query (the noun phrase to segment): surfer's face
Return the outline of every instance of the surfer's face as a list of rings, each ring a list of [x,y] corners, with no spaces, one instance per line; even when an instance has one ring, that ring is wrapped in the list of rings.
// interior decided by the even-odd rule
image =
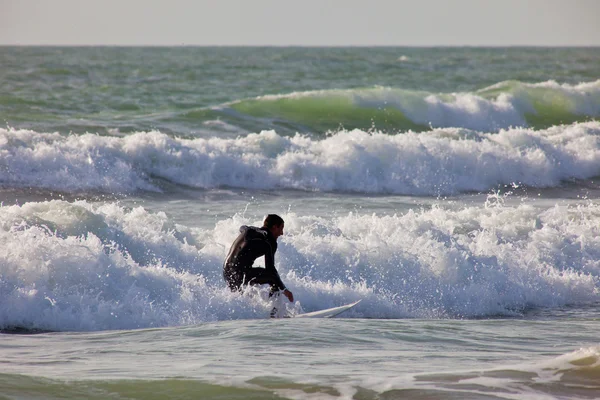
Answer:
[[[271,230],[272,233],[276,239],[280,236],[284,234],[284,224],[280,224],[282,225],[274,225]]]

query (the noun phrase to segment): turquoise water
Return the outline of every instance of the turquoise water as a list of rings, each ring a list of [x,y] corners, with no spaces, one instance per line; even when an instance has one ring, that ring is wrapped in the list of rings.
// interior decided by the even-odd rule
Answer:
[[[464,399],[599,398],[600,224],[600,50],[596,48],[120,48],[1,47],[0,56],[0,197],[0,328],[4,333],[0,347],[0,398],[258,398],[333,399],[456,398]],[[286,233],[280,240],[275,264],[297,301],[286,305],[291,312],[307,312],[363,300],[341,318],[326,320],[267,320],[272,305],[265,290],[231,294],[221,278],[222,262],[241,224],[260,225],[264,214],[276,212],[286,220]]]

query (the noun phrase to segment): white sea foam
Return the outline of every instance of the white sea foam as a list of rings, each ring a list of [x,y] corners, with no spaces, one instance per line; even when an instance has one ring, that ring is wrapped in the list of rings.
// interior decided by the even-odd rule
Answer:
[[[315,310],[362,299],[360,306],[347,315],[376,318],[481,316],[519,313],[528,308],[583,304],[597,300],[600,275],[600,206],[592,204],[543,210],[530,206],[510,207],[500,205],[452,210],[439,207],[392,216],[359,216],[351,214],[333,218],[285,214],[287,233],[280,241],[276,263],[284,281],[291,288],[305,310]],[[257,296],[241,296],[226,289],[221,275],[222,261],[240,225],[261,223],[238,216],[220,221],[211,229],[192,228],[175,224],[163,213],[150,213],[142,208],[126,209],[115,204],[95,205],[85,202],[52,201],[0,208],[0,243],[4,250],[0,256],[0,325],[59,330],[96,330],[178,325],[218,320],[266,317],[270,306],[263,291]]]
[[[596,117],[600,116],[600,80],[588,82],[584,82],[574,85],[563,83],[559,83],[553,80],[537,83],[525,83],[512,81],[506,82],[501,82],[476,92],[477,94],[498,88],[512,87],[510,92],[514,99],[513,105],[518,109],[522,107],[522,113],[529,112],[537,112],[533,107],[534,103],[538,103],[540,107],[548,107],[555,112],[559,110],[565,113],[571,113],[575,115],[588,116]]]
[[[298,134],[292,137],[282,136],[271,130],[232,139],[179,139],[157,132],[142,132],[123,137],[105,137],[91,134],[67,136],[23,130],[0,129],[0,184],[5,187],[33,187],[65,191],[131,192],[138,190],[159,190],[152,180],[157,177],[176,183],[201,188],[212,188],[225,186],[254,189],[290,188],[302,190],[404,194],[409,195],[443,195],[471,191],[487,191],[498,186],[518,183],[536,187],[554,187],[569,179],[586,179],[600,175],[600,122],[593,121],[538,130],[515,128],[493,133],[482,133],[455,128],[435,129],[429,132],[392,135],[355,130],[338,132],[321,139]]]
[[[592,381],[599,382],[593,377],[600,378],[600,346],[594,346],[579,349],[570,353],[562,355],[553,359],[534,365],[528,365],[523,367],[523,369],[537,373],[539,377],[536,381],[545,383],[552,382],[561,382],[570,385],[584,387],[581,383],[581,377],[590,379]]]
[[[426,126],[439,127],[458,127],[482,131],[495,131],[513,126],[527,126],[524,112],[532,112],[533,108],[523,101],[517,107],[515,98],[508,94],[504,93],[493,99],[487,99],[472,93],[459,93],[444,95],[429,94],[421,92],[409,92],[402,90],[390,88],[381,88],[368,91],[361,91],[353,94],[353,100],[359,107],[382,108],[391,107],[402,111],[412,122]]]

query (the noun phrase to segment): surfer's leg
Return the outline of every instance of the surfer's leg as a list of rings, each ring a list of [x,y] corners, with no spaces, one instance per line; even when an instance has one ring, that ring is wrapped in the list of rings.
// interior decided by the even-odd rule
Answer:
[[[245,272],[245,282],[250,285],[261,285],[266,284],[270,285],[269,297],[274,297],[280,293],[275,283],[277,279],[270,273],[263,268],[251,268]],[[276,297],[275,305],[269,314],[271,318],[279,318],[278,298]]]
[[[261,285],[266,284],[270,285],[269,297],[271,297],[279,292],[279,291],[275,283],[276,279],[272,274],[263,268],[251,268],[246,271],[245,278],[245,282],[250,285]]]
[[[228,286],[232,292],[241,291],[244,280],[244,274],[240,271],[230,268],[226,268],[223,272],[223,276]]]
[[[276,287],[272,286],[271,288],[270,297],[272,297],[273,307],[270,313],[270,318],[289,318],[289,316],[286,310],[287,310],[286,306],[284,302],[282,302],[282,296],[280,296],[281,292]]]

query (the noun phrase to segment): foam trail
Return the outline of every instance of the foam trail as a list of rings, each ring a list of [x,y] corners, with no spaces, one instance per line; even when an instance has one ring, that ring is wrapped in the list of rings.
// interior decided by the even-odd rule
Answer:
[[[536,187],[554,187],[569,179],[586,179],[600,175],[600,121],[553,127],[540,131],[521,128],[503,130],[495,134],[474,132],[456,128],[436,129],[429,132],[392,135],[359,131],[341,131],[322,139],[298,134],[292,137],[281,136],[272,130],[233,139],[176,139],[158,132],[137,133],[123,138],[87,134],[81,136],[38,133],[24,130],[0,129],[0,184],[5,187],[33,187],[72,192],[84,191],[129,192],[140,190],[160,190],[152,180],[157,177],[179,184],[200,188],[212,188],[226,186],[253,189],[275,189],[282,188],[315,191],[386,193],[410,195],[445,195],[471,191],[487,191],[498,186],[518,183]]]
[[[416,389],[422,389],[424,385],[433,390],[443,387],[448,393],[463,394],[465,387],[474,387],[480,395],[489,395],[493,393],[494,397],[511,399],[534,398],[544,399],[549,398],[592,398],[600,389],[599,379],[600,375],[600,347],[595,346],[580,349],[551,359],[544,359],[509,365],[500,366],[495,368],[472,371],[461,370],[442,373],[427,373],[416,375],[413,382],[418,382]],[[376,378],[371,380],[371,387],[375,390],[383,391],[391,384],[386,380]],[[406,382],[398,381],[398,388],[406,387]]]
[[[438,207],[394,216],[353,215],[331,218],[285,214],[287,233],[280,241],[277,264],[283,279],[306,311],[330,307],[362,299],[360,306],[346,315],[376,318],[433,317],[462,317],[517,314],[530,308],[594,302],[599,294],[600,255],[600,206],[592,204],[543,210],[530,206],[508,207],[497,205],[450,210]],[[180,325],[219,320],[267,317],[270,305],[262,291],[258,296],[241,296],[226,289],[221,275],[222,261],[241,224],[261,223],[237,215],[219,222],[211,229],[198,229],[175,224],[163,213],[150,213],[142,208],[126,209],[115,204],[95,205],[82,201],[76,202],[53,201],[0,208],[0,242],[5,250],[0,256],[0,327],[21,326],[31,329],[70,330],[98,330]]]

